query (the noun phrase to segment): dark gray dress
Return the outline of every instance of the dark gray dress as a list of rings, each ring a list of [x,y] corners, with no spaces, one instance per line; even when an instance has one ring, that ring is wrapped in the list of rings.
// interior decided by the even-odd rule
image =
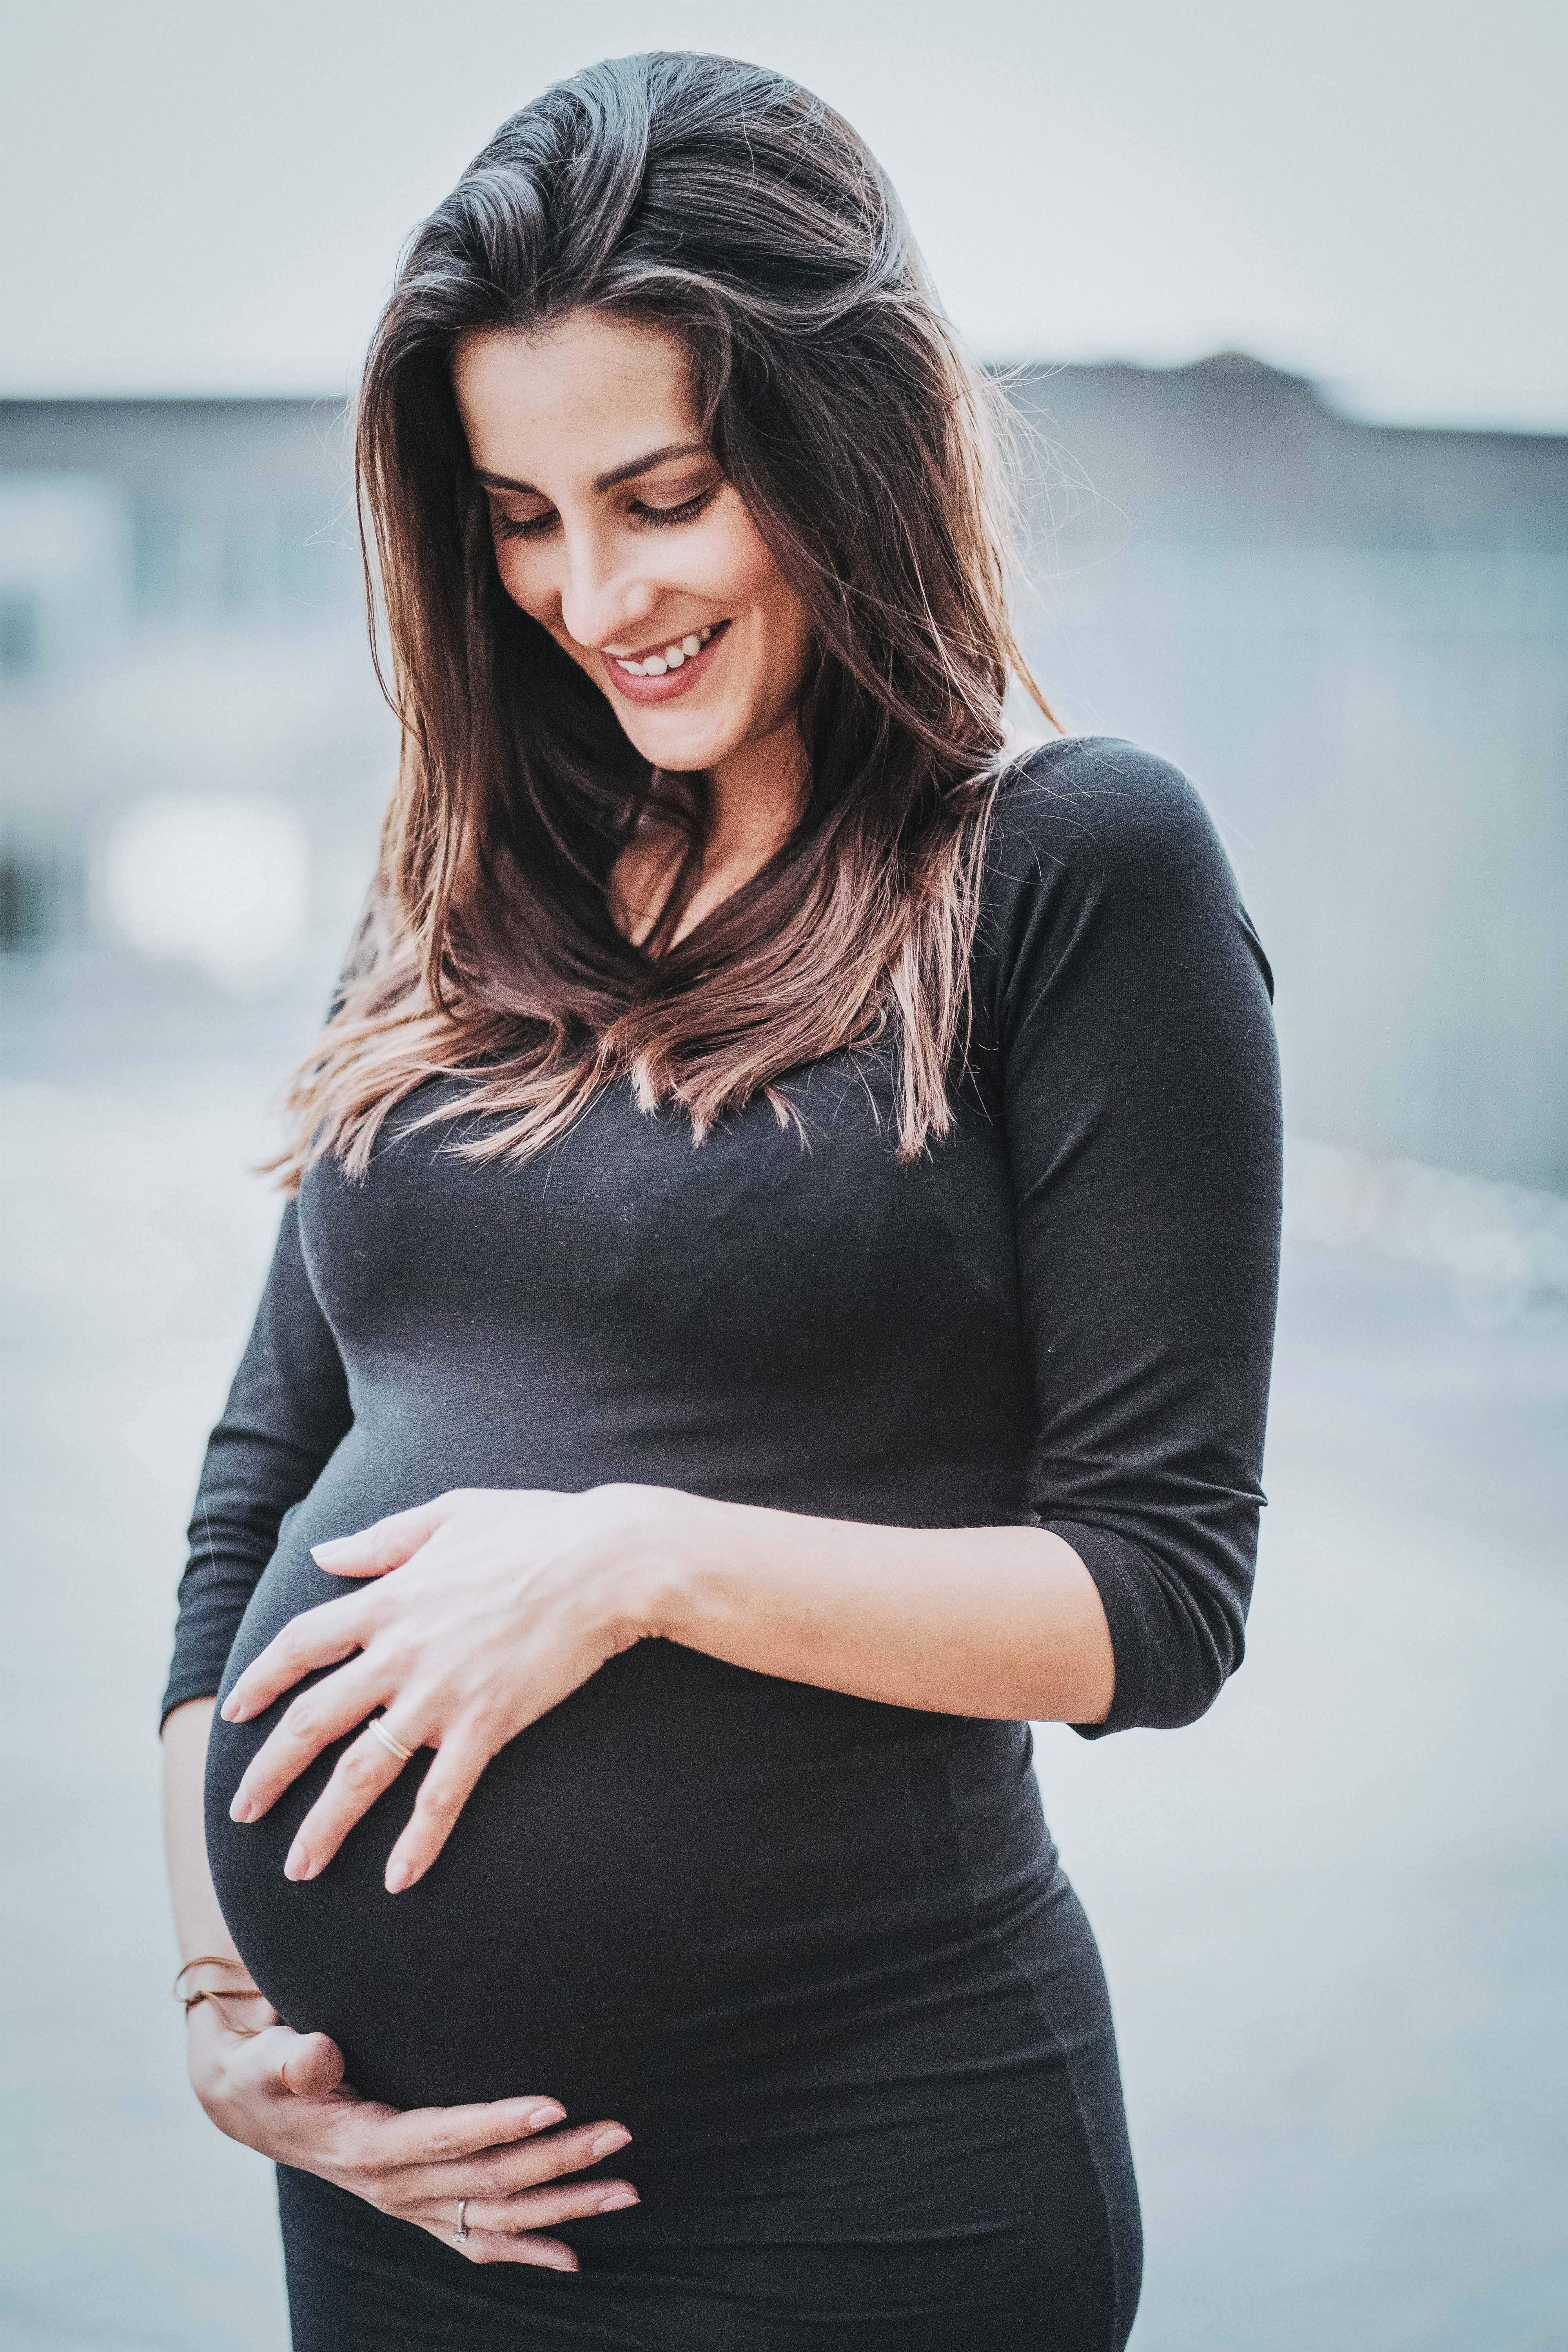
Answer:
[[[1080,739],[1033,753],[1004,787],[973,961],[974,1029],[953,1134],[912,1167],[896,1160],[891,1071],[879,1055],[832,1055],[785,1080],[806,1144],[759,1101],[696,1150],[680,1117],[644,1115],[611,1087],[560,1147],[523,1167],[461,1161],[406,1121],[440,1097],[426,1089],[389,1129],[363,1185],[320,1165],[286,1216],[258,1320],[204,1470],[168,1705],[225,1686],[295,1612],[342,1590],[310,1562],[308,1546],[460,1484],[573,1490],[624,1479],[830,1517],[915,1527],[1044,1524],[1079,1551],[1103,1596],[1116,1655],[1111,1730],[1194,1718],[1239,1661],[1255,1555],[1279,1234],[1279,1118],[1267,966],[1201,803],[1179,774],[1125,743]],[[289,1885],[282,1855],[334,1759],[330,1751],[258,1826],[231,1824],[226,1800],[275,1717],[213,1732],[207,1837],[220,1897],[242,1953],[291,2025],[332,2033],[360,2089],[405,2106],[548,2092],[577,2116],[623,2119],[640,2207],[570,2229],[582,2275],[486,2268],[305,2175],[280,2182],[297,2346],[389,2348],[894,2347],[904,2352],[1121,2347],[1137,2302],[1139,2225],[1109,2011],[1094,1943],[1042,1822],[1026,1727],[912,1712],[759,1675],[657,1641],[620,1656],[493,1760],[430,1876],[392,1899],[380,1876],[423,1762],[411,1766],[317,1882]]]

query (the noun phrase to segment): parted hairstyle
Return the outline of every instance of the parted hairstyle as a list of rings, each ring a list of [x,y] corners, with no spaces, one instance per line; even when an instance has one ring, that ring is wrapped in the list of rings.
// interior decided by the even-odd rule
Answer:
[[[551,89],[508,120],[411,240],[373,340],[356,409],[355,466],[368,587],[378,570],[392,663],[377,667],[402,726],[402,754],[371,903],[332,1016],[291,1085],[293,1142],[277,1165],[289,1189],[324,1153],[362,1175],[388,1112],[432,1076],[460,1077],[465,1153],[527,1158],[562,1136],[600,1087],[628,1080],[641,1107],[679,1106],[698,1139],[761,1091],[788,1118],[784,1075],[832,1051],[884,1041],[897,1049],[899,1153],[911,1159],[952,1125],[949,1076],[968,1021],[967,975],[988,814],[1004,761],[1004,693],[1016,675],[1047,716],[1013,635],[994,394],[965,363],[924,276],[894,191],[858,134],[827,106],[779,74],[715,56],[659,52],[601,63]],[[537,331],[584,307],[679,337],[713,456],[806,612],[811,646],[797,711],[807,779],[799,823],[764,869],[677,941],[671,934],[701,871],[705,779],[651,769],[623,733],[605,695],[503,590],[454,394],[455,347],[474,331]],[[650,807],[686,833],[685,857],[649,941],[634,946],[611,919],[605,885],[616,858]]]

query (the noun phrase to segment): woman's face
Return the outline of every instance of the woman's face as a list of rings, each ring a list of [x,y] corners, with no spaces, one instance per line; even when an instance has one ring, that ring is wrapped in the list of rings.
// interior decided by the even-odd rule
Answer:
[[[793,710],[809,653],[806,618],[733,489],[724,481],[703,439],[680,343],[659,330],[582,310],[536,335],[486,331],[459,343],[453,373],[458,405],[475,469],[489,496],[498,568],[509,596],[544,628],[605,693],[627,736],[647,761],[672,771],[719,770],[737,754],[785,729],[794,739]]]

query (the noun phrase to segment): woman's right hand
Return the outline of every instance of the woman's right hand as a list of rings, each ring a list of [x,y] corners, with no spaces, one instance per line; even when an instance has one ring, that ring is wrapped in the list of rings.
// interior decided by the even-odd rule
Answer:
[[[623,2179],[572,2183],[570,2176],[628,2143],[631,2134],[610,2121],[554,2130],[565,2118],[559,2103],[535,2095],[466,2106],[403,2111],[366,2099],[342,2085],[342,2054],[326,2034],[300,2035],[277,2021],[250,2035],[233,2031],[208,2000],[190,2011],[189,2073],[201,2105],[221,2131],[279,2163],[318,2175],[395,2218],[417,2225],[473,2263],[510,2262],[575,2271],[578,2260],[568,2245],[543,2233],[561,2223],[637,2203],[637,2192]],[[467,2242],[455,2242],[459,2200],[466,2200]]]

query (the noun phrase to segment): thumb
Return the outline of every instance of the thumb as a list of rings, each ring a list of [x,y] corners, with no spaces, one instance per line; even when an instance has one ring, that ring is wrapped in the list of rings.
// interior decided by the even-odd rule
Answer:
[[[374,1577],[402,1565],[433,1536],[448,1515],[456,1497],[444,1495],[426,1504],[383,1517],[363,1531],[311,1546],[311,1555],[318,1566],[328,1573],[353,1577]]]
[[[326,2033],[318,2033],[291,2037],[292,2048],[284,2055],[279,2068],[279,2078],[285,2088],[300,2096],[323,2096],[338,2089],[344,2075],[344,2060],[341,2051]]]

